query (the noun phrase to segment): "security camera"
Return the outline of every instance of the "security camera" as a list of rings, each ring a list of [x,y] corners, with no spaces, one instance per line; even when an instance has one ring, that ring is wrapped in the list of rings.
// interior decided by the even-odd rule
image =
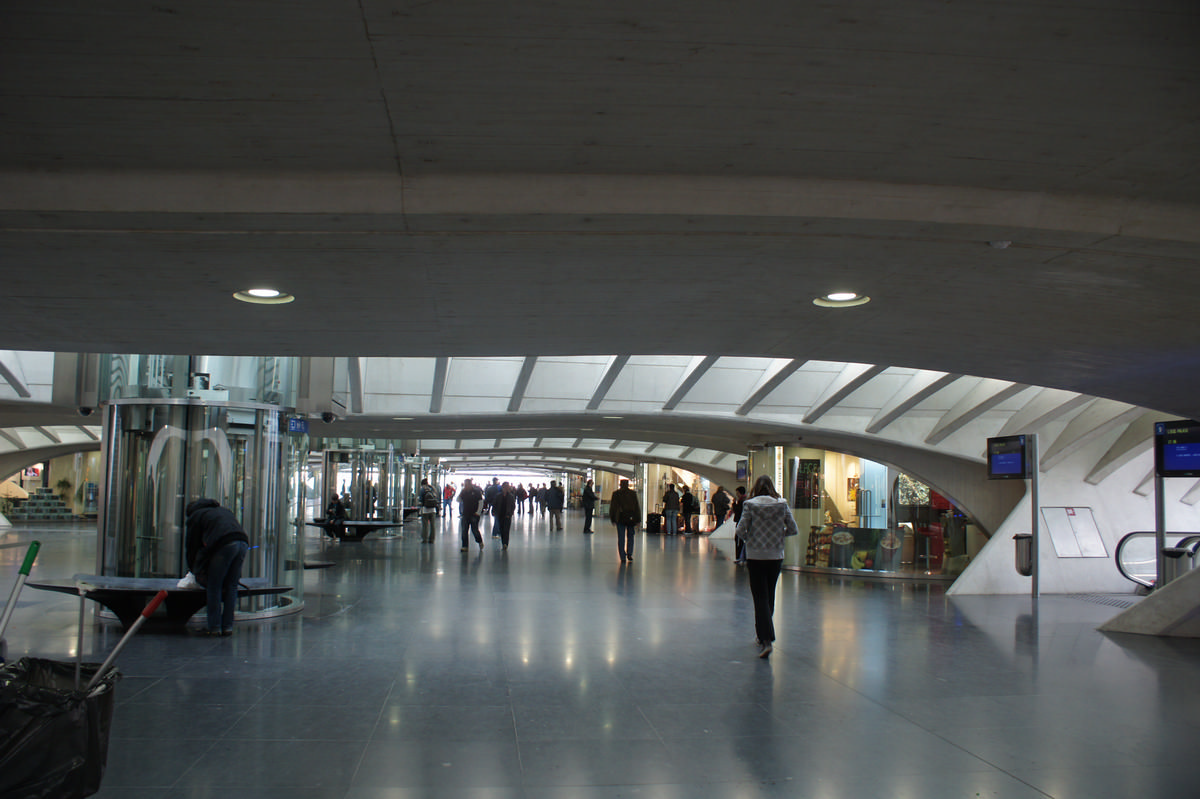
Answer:
[[[87,417],[93,414],[95,408],[87,406],[80,406],[77,410],[80,416]]]
[[[321,420],[325,423],[331,423],[336,420],[336,415],[332,412],[327,411],[321,413]]]

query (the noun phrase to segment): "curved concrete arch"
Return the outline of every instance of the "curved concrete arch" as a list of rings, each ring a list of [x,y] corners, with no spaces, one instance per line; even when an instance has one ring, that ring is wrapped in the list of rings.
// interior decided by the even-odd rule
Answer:
[[[99,442],[81,443],[65,444],[13,451],[0,454],[0,475],[8,475],[20,471],[29,466],[73,453],[98,451],[102,448]]]

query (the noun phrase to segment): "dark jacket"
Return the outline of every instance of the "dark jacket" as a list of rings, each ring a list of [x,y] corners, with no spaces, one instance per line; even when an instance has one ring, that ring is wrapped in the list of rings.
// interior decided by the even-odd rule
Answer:
[[[635,526],[641,522],[641,513],[640,504],[636,493],[633,489],[626,487],[617,489],[613,494],[610,500],[610,520],[615,524],[620,523],[622,513],[626,514],[632,519]]]
[[[564,508],[565,498],[562,488],[557,486],[553,486],[547,490],[546,497],[546,505],[549,510],[560,510]]]
[[[712,502],[714,510],[714,514],[717,518],[718,523],[723,521],[731,506],[731,499],[729,494],[723,490],[717,492],[712,498]]]
[[[232,512],[221,506],[214,499],[200,498],[187,505],[185,522],[186,534],[185,548],[188,568],[203,584],[211,556],[225,545],[234,541],[249,543],[249,538]]]
[[[586,509],[594,509],[597,498],[597,496],[590,485],[585,485],[582,494],[582,506]]]
[[[663,511],[680,511],[680,501],[679,496],[672,488],[663,494]]]
[[[483,492],[478,486],[472,485],[462,489],[459,493],[458,497],[461,504],[461,513],[465,516],[473,516],[479,514],[479,504],[483,497]]]
[[[700,512],[699,503],[694,495],[686,489],[681,499],[681,512],[684,514],[695,514]]]
[[[495,516],[503,518],[510,518],[515,514],[517,503],[517,497],[514,491],[511,490],[507,492],[502,492],[493,502],[493,511]]]

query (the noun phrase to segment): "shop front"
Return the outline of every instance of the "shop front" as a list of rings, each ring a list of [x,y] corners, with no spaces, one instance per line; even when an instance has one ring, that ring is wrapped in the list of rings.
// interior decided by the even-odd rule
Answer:
[[[801,532],[794,540],[789,539],[785,553],[785,567],[814,572],[851,573],[880,577],[950,580],[958,576],[987,541],[986,533],[947,497],[896,468],[851,455],[812,448],[772,447],[751,454],[750,488],[754,475],[771,474],[781,494],[790,504]]]

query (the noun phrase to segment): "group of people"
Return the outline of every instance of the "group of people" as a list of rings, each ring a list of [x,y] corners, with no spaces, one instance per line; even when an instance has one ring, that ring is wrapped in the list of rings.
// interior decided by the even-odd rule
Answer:
[[[785,538],[798,534],[799,530],[787,501],[781,498],[769,477],[763,475],[756,480],[747,498],[745,487],[739,486],[733,498],[719,486],[713,497],[715,528],[732,515],[736,527],[735,560],[746,565],[754,608],[756,640],[760,658],[768,658],[772,652],[775,635],[773,618],[776,590],[783,563]],[[629,488],[629,480],[621,480],[619,489],[614,493],[610,502],[610,519],[617,529],[618,554],[622,564],[632,562],[636,529],[641,520],[641,509],[636,492]],[[684,503],[691,493],[685,486],[682,498],[670,484],[663,499],[664,512],[674,510],[667,532],[676,532],[674,517],[695,506]],[[685,523],[685,531],[690,523],[688,518]]]
[[[746,564],[754,608],[755,630],[760,659],[771,655],[775,638],[773,619],[776,589],[783,562],[785,538],[800,533],[787,500],[781,499],[770,478],[764,475],[756,480],[747,498],[745,489],[739,486],[732,498],[719,487],[713,499],[716,527],[732,514],[736,526],[737,560]],[[200,498],[186,507],[186,564],[207,592],[207,635],[231,635],[241,572],[249,547],[249,538],[234,515],[212,499]],[[493,535],[500,538],[503,549],[508,549],[511,524],[519,504],[517,488],[495,478],[485,491],[467,479],[457,496],[460,507],[461,551],[468,552],[471,536],[482,552],[484,545],[479,520],[489,512],[493,518]],[[610,498],[609,519],[616,526],[618,554],[622,565],[633,562],[635,535],[643,514],[637,494],[624,478]],[[418,495],[422,524],[422,542],[433,542],[434,521],[444,500],[425,478]],[[562,531],[563,490],[552,480],[546,492],[546,506]],[[597,496],[589,479],[582,494],[586,534],[590,534]],[[682,500],[671,485],[664,496],[664,510],[669,509],[668,497]],[[336,507],[326,511],[333,519]],[[685,486],[683,497],[691,496]],[[717,502],[723,494],[728,501]]]
[[[482,551],[484,547],[483,538],[479,527],[481,519],[488,514],[492,517],[492,536],[499,539],[504,551],[508,548],[513,517],[520,513],[525,501],[534,495],[544,514],[549,513],[551,530],[560,531],[564,530],[562,513],[565,506],[565,493],[555,480],[533,492],[528,492],[521,483],[516,487],[506,481],[502,483],[496,478],[482,490],[468,477],[458,495],[460,510],[460,532],[461,552],[469,551],[471,537]],[[532,513],[534,500],[530,500],[530,512]]]

